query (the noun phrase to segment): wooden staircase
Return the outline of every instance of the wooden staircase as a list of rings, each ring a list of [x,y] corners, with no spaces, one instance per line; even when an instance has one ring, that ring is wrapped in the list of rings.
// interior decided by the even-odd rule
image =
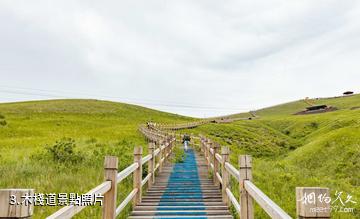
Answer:
[[[186,158],[184,162],[174,164],[169,162],[165,164],[161,173],[156,178],[156,183],[150,187],[146,194],[142,199],[141,203],[135,207],[129,218],[136,219],[163,218],[203,218],[223,218],[221,219],[233,218],[230,213],[227,206],[223,203],[220,189],[214,185],[213,180],[208,178],[208,168],[203,156],[199,156],[194,150],[190,149],[186,153]]]

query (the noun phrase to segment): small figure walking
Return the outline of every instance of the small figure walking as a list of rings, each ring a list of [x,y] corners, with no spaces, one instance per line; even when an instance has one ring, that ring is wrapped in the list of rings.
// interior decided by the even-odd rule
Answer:
[[[190,135],[186,134],[184,134],[182,142],[183,142],[185,151],[187,151],[190,140],[191,140]]]

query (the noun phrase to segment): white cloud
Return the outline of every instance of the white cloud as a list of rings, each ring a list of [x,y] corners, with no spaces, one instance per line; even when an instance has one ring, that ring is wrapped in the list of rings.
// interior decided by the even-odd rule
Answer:
[[[156,108],[189,115],[208,116],[231,113],[243,110],[248,110],[307,96],[318,96],[335,95],[344,90],[358,90],[359,73],[359,64],[360,6],[357,1],[344,1],[336,0],[310,1],[258,0],[249,2],[241,1],[151,1],[114,1],[100,2],[78,1],[17,1],[9,0],[0,2],[0,63],[1,85],[73,91],[83,91],[93,97],[110,96],[123,98],[107,98],[115,100],[136,100],[136,102],[155,102],[160,104]],[[39,98],[38,96],[11,94],[4,95],[0,101],[8,101],[10,96],[17,100]],[[173,104],[208,106],[212,109],[165,107]],[[222,108],[215,110],[211,107]]]

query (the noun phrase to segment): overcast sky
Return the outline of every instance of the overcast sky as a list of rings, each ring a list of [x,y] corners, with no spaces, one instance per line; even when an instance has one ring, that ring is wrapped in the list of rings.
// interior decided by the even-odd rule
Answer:
[[[360,1],[334,0],[290,0],[213,1],[209,0],[153,1],[82,1],[66,0],[56,1],[0,0],[0,102],[37,99],[72,98],[92,98],[134,103],[166,111],[198,117],[220,115],[246,111],[306,97],[335,96],[347,90],[360,91]]]

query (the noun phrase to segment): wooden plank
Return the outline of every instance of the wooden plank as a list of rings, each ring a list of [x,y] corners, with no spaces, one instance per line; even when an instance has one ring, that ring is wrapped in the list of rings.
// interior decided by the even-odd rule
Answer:
[[[150,178],[152,174],[150,173],[142,180],[141,185],[142,186],[144,186]]]
[[[220,186],[220,181],[219,183],[218,178],[216,174],[219,172],[219,163],[215,156],[218,151],[220,147],[220,145],[216,143],[215,143],[213,148],[214,152],[213,155],[213,159],[212,159],[214,164],[213,167],[214,165],[213,181],[215,186]]]
[[[211,148],[209,150],[212,155],[214,154],[214,150],[215,149]]]
[[[222,163],[222,158],[220,154],[216,153],[215,156],[219,163]]]
[[[139,166],[139,164],[137,163],[133,163],[122,171],[117,174],[117,183],[119,183],[128,176],[136,170]]]
[[[158,148],[154,151],[154,155],[157,156],[160,152],[160,148]]]
[[[271,218],[278,219],[291,219],[291,217],[275,203],[259,189],[251,182],[247,180],[244,182],[244,186],[246,190],[257,202],[265,211]]]
[[[233,177],[235,177],[235,180],[236,178],[238,182],[240,175],[238,170],[232,165],[228,162],[226,162],[225,165],[226,168]]]
[[[133,189],[130,193],[124,200],[116,209],[116,216],[118,216],[121,212],[128,204],[134,197],[137,194],[138,190],[139,189]]]
[[[223,184],[221,175],[217,172],[216,174],[216,178],[217,177],[219,182],[221,183],[219,184]]]
[[[16,200],[15,202],[19,202],[23,201],[22,196],[29,197],[33,197],[34,195],[34,189],[0,189],[0,218],[27,218],[32,216],[33,214],[34,204],[31,198],[27,205],[23,204],[18,205],[17,203],[11,204],[10,203],[12,199],[11,196],[14,196]]]
[[[235,197],[229,188],[227,188],[226,191],[229,198],[234,207],[239,214],[240,212],[240,205]]]
[[[296,207],[297,217],[302,218],[330,218],[331,216],[330,197],[330,193],[329,188],[313,187],[296,187]],[[318,197],[323,197],[321,202]]]
[[[225,166],[225,163],[228,162],[229,158],[229,155],[230,151],[228,147],[223,147],[222,150],[222,154],[223,162],[221,166],[222,166],[222,196],[223,202],[227,205],[229,205],[229,200],[227,196],[226,189],[227,188],[229,187],[229,174]]]
[[[160,166],[160,164],[158,162],[155,167],[154,172],[156,172],[156,171]]]
[[[108,192],[104,194],[103,206],[102,211],[102,218],[105,219],[115,219],[116,215],[115,214],[116,207],[117,185],[117,178],[118,162],[118,158],[115,156],[107,156],[105,157],[104,168],[104,177],[105,181],[110,181],[111,183],[111,188]]]
[[[133,207],[134,207],[141,202],[142,198],[142,157],[142,147],[140,146],[138,146],[134,148],[134,161],[136,164],[137,162],[139,167],[134,171],[133,178],[133,188],[138,190],[136,191],[138,191],[135,196],[133,200]]]
[[[246,190],[244,186],[244,182],[247,181],[251,181],[252,179],[252,161],[251,156],[247,155],[240,155],[239,158],[239,168],[240,168],[238,172],[239,174],[239,179],[238,177],[239,185],[240,197],[239,201],[241,206],[240,217],[244,219],[253,219],[254,217],[254,211],[253,200],[252,198]]]
[[[150,154],[142,158],[142,164],[146,164],[152,157],[152,155]]]
[[[148,189],[150,189],[155,182],[155,163],[156,161],[154,152],[155,150],[155,144],[153,143],[149,143],[148,148],[148,152],[152,155],[148,165],[148,173],[151,174],[151,177],[148,184]]]

